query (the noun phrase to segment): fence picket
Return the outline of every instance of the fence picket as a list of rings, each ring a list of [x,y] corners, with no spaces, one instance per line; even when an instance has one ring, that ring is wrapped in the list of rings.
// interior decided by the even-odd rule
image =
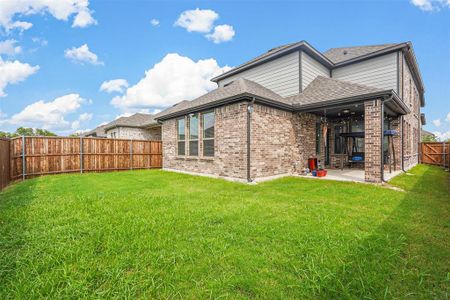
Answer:
[[[154,141],[144,140],[140,141],[120,139],[86,138],[58,137],[22,137],[20,138],[14,138],[9,141],[12,145],[8,149],[10,155],[9,159],[11,168],[9,179],[13,180],[21,178],[24,179],[39,175],[78,172],[82,173],[90,171],[94,172],[137,169],[162,168],[162,152],[161,141]],[[153,145],[157,145],[158,152],[153,153]],[[156,155],[157,159],[151,159]],[[149,164],[144,163],[148,160]]]

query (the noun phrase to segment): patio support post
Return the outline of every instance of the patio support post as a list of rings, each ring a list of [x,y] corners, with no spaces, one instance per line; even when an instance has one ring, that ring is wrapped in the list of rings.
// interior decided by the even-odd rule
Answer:
[[[376,99],[367,101],[364,103],[365,143],[365,181],[378,183],[382,182],[382,170],[383,166],[382,162],[383,158],[382,156],[383,148],[383,131],[382,133],[383,125],[383,103],[381,99]]]

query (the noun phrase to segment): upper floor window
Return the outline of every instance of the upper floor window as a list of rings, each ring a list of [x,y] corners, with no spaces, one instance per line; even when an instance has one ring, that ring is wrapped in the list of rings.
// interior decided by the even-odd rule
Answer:
[[[215,117],[214,112],[207,112],[202,114],[202,124],[203,132],[202,136],[203,140],[203,156],[207,156],[210,157],[214,156],[214,152],[215,124]]]
[[[177,120],[177,154],[180,155],[185,155],[185,118],[181,118]]]
[[[190,114],[189,117],[189,155],[192,156],[198,156],[198,147],[199,141],[198,143],[199,137],[199,131],[198,114]]]

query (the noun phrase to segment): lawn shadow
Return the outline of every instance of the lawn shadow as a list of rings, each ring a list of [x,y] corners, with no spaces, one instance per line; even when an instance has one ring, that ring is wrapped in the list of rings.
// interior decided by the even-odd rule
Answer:
[[[400,203],[384,222],[372,232],[369,237],[362,240],[354,250],[343,259],[336,270],[319,284],[320,287],[313,291],[314,296],[323,299],[355,298],[360,299],[367,298],[371,299],[407,297],[420,298],[446,298],[446,295],[439,295],[432,290],[434,286],[442,293],[445,288],[446,275],[445,266],[440,271],[429,269],[434,265],[448,261],[448,252],[442,257],[436,257],[437,261],[431,261],[434,252],[431,244],[427,244],[424,240],[432,240],[438,238],[440,243],[445,245],[445,233],[441,236],[429,232],[432,225],[437,218],[445,218],[439,210],[439,203],[432,203],[432,197],[423,198],[424,187],[432,188],[430,181],[435,170],[429,169],[420,175],[420,178],[414,178],[415,183],[407,189]],[[442,202],[442,196],[446,194],[445,186],[441,186],[444,191],[430,190],[431,194],[436,194]],[[423,270],[419,266],[424,266]],[[434,273],[434,277],[430,276]]]

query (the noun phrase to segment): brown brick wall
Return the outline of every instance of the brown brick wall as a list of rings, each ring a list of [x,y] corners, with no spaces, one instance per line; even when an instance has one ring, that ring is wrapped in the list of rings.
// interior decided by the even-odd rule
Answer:
[[[220,107],[215,109],[215,154],[214,158],[202,157],[202,143],[199,144],[199,157],[177,156],[177,136],[176,119],[171,119],[163,122],[162,130],[163,152],[163,168],[170,169],[174,169],[182,171],[200,173],[233,178],[246,179],[247,162],[246,149],[247,102],[239,103]]]
[[[299,158],[299,153],[296,149],[296,133],[294,129],[293,117],[292,113],[260,105],[254,105],[254,109],[251,118],[251,178],[257,178],[292,173],[297,170]]]
[[[404,58],[401,59],[402,67],[400,71],[402,72],[402,89],[403,99],[405,103],[412,112],[403,117],[403,126],[404,142],[403,146],[404,160],[404,167],[406,170],[417,164],[419,159],[419,147],[421,127],[420,122],[420,103],[418,89],[414,81],[410,70]]]
[[[317,157],[316,150],[316,126],[317,116],[313,114],[305,113],[299,113],[294,116],[294,123],[297,140],[297,149],[299,157],[299,166],[301,170],[307,166],[307,162],[308,158],[316,158],[321,159],[321,157]]]
[[[382,145],[381,138],[382,134],[381,127],[381,110],[382,104],[380,100],[365,101],[365,135],[365,181],[372,182],[381,182],[381,155]]]

